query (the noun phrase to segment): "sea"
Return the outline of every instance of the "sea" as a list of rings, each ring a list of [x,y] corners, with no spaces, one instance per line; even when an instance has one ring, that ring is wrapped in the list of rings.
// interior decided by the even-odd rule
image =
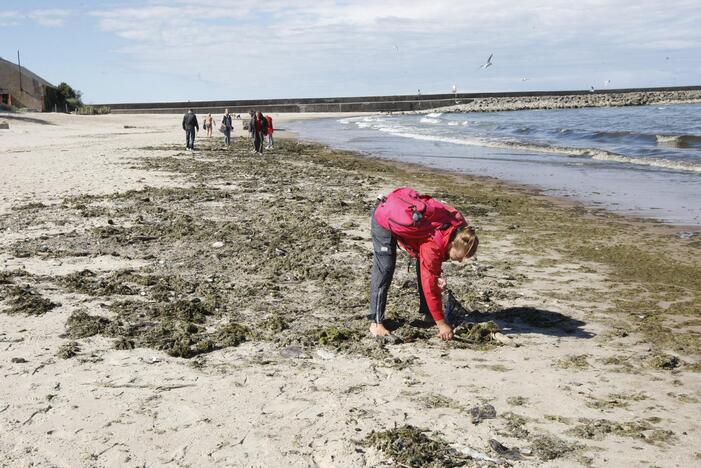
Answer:
[[[358,151],[371,156],[424,165],[433,168],[495,178],[536,188],[546,194],[570,199],[587,205],[621,214],[654,219],[677,226],[701,228],[701,104],[677,104],[673,105],[513,111],[482,113],[439,113],[400,115],[377,115],[347,118],[327,118],[291,122],[287,127],[303,139],[321,142],[337,148]]]

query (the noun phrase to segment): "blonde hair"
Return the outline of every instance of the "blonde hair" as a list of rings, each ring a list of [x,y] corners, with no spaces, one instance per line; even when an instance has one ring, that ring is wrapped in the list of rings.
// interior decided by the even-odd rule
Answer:
[[[470,226],[457,229],[453,237],[453,246],[454,246],[467,252],[465,258],[471,258],[475,253],[479,244],[479,240],[475,232],[474,228]]]

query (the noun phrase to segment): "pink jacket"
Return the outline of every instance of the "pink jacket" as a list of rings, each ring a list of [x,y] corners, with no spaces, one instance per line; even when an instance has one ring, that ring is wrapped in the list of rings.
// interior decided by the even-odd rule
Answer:
[[[378,206],[375,212],[375,218],[378,224],[392,233],[402,248],[412,256],[418,259],[421,266],[421,283],[426,301],[432,316],[436,321],[443,319],[441,292],[437,282],[442,273],[442,264],[448,257],[450,239],[455,230],[468,224],[461,213],[454,208],[426,195],[420,195],[410,188],[399,188],[388,195]],[[412,204],[417,206],[424,216],[419,221],[412,223],[411,214],[407,212],[407,206]]]

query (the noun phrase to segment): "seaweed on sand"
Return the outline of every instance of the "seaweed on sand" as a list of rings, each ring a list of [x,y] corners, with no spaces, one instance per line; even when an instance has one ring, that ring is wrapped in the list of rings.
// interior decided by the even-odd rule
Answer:
[[[18,286],[9,286],[6,294],[9,298],[8,302],[10,306],[5,312],[11,314],[24,313],[30,315],[42,315],[51,310],[61,305],[43,297],[37,290],[28,285]]]
[[[466,322],[459,326],[454,331],[454,337],[453,346],[462,347],[466,347],[481,350],[488,350],[501,345],[501,343],[495,339],[495,334],[500,332],[499,326],[492,321],[476,323]]]
[[[668,430],[662,430],[655,427],[653,423],[659,422],[659,418],[652,418],[622,422],[614,421],[603,419],[596,419],[580,418],[578,425],[573,428],[568,430],[568,433],[581,438],[601,440],[608,435],[614,435],[639,439],[651,444],[671,443],[675,440],[675,436],[673,432]]]
[[[536,434],[531,437],[531,446],[535,455],[542,460],[547,461],[562,457],[569,453],[582,448],[582,445],[568,442],[553,435],[549,434]]]
[[[585,369],[589,367],[589,363],[586,359],[590,356],[587,354],[582,354],[578,355],[568,355],[562,358],[557,361],[557,366],[563,369],[575,369],[580,370]]]
[[[62,277],[57,282],[69,290],[95,296],[126,295],[132,295],[137,293],[123,281],[123,274],[111,274],[104,278],[99,278],[97,274],[89,269],[85,269]]]
[[[673,370],[681,365],[681,360],[677,357],[672,355],[668,355],[663,353],[656,353],[649,357],[646,363],[649,367],[656,369],[669,370]]]
[[[60,346],[56,354],[56,355],[62,359],[68,359],[75,356],[79,351],[80,353],[80,348],[79,344],[75,341],[71,341],[67,343]]]
[[[72,312],[66,323],[66,327],[67,335],[72,338],[86,338],[100,334],[106,331],[110,326],[112,322],[107,318],[99,316],[94,316],[89,314],[83,310]]]
[[[4,270],[0,272],[0,285],[7,284],[13,284],[13,278],[20,277],[26,277],[31,275],[23,270]]]
[[[441,438],[426,435],[427,431],[410,425],[405,425],[389,430],[377,432],[373,431],[364,439],[360,442],[362,446],[371,447],[381,451],[395,463],[400,465],[412,467],[452,467],[463,466],[468,460]]]

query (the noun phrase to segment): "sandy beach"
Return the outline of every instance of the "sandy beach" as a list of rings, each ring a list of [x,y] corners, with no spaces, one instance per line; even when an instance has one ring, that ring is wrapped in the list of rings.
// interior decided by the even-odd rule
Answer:
[[[0,466],[325,466],[696,466],[701,459],[699,415],[701,411],[701,240],[679,237],[679,228],[590,209],[493,179],[456,175],[412,165],[379,160],[300,141],[283,129],[288,120],[318,115],[275,115],[277,149],[257,157],[238,120],[232,146],[225,150],[218,132],[210,140],[199,133],[194,154],[185,152],[179,115],[115,115],[3,114],[11,129],[0,131],[0,322]],[[407,184],[456,206],[477,227],[481,242],[476,260],[444,266],[448,284],[474,328],[448,344],[435,337],[435,329],[419,322],[415,274],[406,255],[400,254],[387,312],[403,344],[383,345],[368,336],[366,314],[372,254],[368,218],[377,194]]]

